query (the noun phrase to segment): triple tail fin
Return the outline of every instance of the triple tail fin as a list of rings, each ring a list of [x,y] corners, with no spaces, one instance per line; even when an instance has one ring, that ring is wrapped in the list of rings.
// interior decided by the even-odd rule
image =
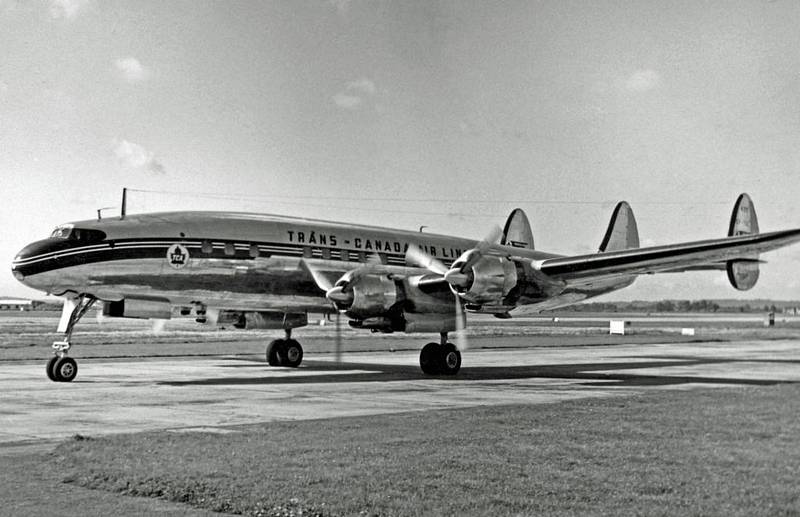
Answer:
[[[530,223],[525,213],[522,209],[518,208],[512,211],[508,218],[504,227],[500,244],[513,247],[521,248],[534,249],[534,241]]]
[[[758,221],[753,203],[748,194],[742,192],[735,202],[729,225],[728,236],[732,237],[759,233]],[[739,290],[748,290],[755,285],[759,277],[759,262],[758,255],[744,259],[727,261],[726,266],[727,275],[732,286]]]
[[[608,228],[599,249],[600,252],[615,251],[638,248],[640,247],[637,223],[629,203],[622,201],[616,205],[611,217]]]

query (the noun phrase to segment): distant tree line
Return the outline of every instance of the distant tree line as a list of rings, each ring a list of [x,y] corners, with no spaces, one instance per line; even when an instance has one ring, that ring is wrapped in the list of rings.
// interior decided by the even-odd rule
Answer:
[[[780,309],[773,304],[751,304],[744,301],[740,304],[727,303],[723,306],[712,300],[671,300],[649,301],[617,302],[591,302],[579,304],[559,309],[559,311],[586,312],[639,312],[648,313],[655,312],[666,313],[673,312],[678,313],[695,312],[706,313],[727,312],[748,313],[779,312]]]

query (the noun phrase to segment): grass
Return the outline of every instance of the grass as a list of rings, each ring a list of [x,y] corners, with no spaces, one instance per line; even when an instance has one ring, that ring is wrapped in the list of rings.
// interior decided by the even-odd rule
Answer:
[[[800,385],[781,385],[769,387],[655,391],[627,398],[590,399],[534,406],[510,406],[311,421],[273,423],[230,428],[234,433],[145,433],[89,439],[76,437],[41,459],[40,469],[55,470],[69,484],[109,492],[185,503],[197,508],[250,515],[682,515],[797,515],[800,511],[800,448],[797,441],[800,434]],[[36,478],[38,469],[28,469],[25,474]]]

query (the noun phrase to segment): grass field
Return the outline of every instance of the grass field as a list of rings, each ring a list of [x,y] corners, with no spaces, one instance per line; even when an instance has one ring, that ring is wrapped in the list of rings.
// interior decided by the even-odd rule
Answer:
[[[30,511],[32,503],[7,487],[24,485],[29,488],[58,481],[81,495],[86,487],[100,491],[96,502],[84,501],[84,515],[101,514],[115,509],[107,494],[147,497],[146,501],[175,501],[201,509],[249,515],[791,515],[800,514],[800,420],[800,387],[793,384],[764,387],[658,391],[627,398],[589,399],[535,406],[511,406],[231,427],[228,433],[147,433],[96,438],[75,437],[50,453],[20,457],[13,463],[25,468],[0,469],[0,495],[10,516],[18,504]],[[44,498],[38,510],[50,508],[52,503]],[[119,505],[131,505],[129,497],[119,497]]]

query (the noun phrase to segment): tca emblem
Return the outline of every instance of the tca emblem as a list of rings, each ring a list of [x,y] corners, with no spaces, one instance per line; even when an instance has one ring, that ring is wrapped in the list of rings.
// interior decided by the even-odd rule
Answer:
[[[189,262],[189,258],[190,258],[188,250],[183,244],[173,244],[167,251],[166,257],[169,265],[175,269],[183,269]]]

